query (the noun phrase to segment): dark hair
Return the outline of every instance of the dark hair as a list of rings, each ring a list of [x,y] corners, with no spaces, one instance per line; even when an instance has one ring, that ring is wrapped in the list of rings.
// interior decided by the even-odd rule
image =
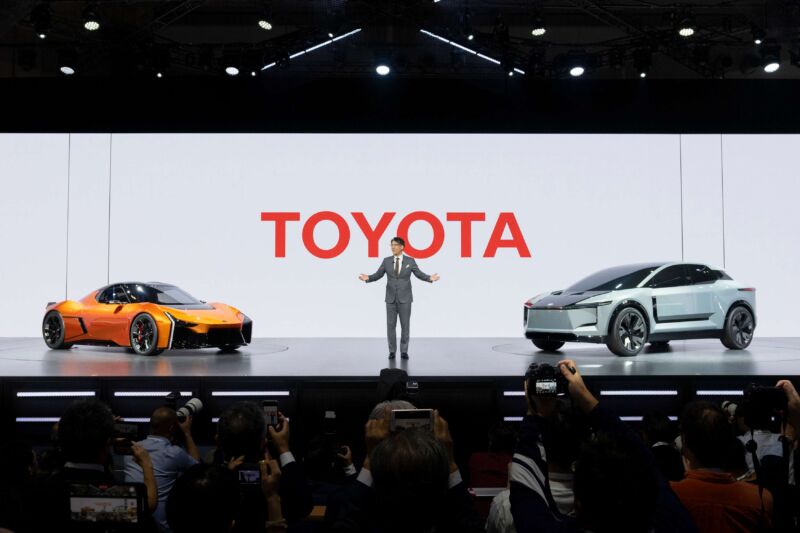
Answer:
[[[266,421],[262,410],[255,402],[237,402],[226,409],[220,417],[218,424],[218,442],[225,458],[230,459],[244,455],[246,461],[255,461],[260,460],[263,449],[263,445],[266,434]]]
[[[705,401],[690,402],[684,409],[680,421],[682,437],[682,446],[692,453],[700,466],[708,468],[725,468],[734,436],[726,415],[719,406]]]
[[[443,444],[436,440],[430,431],[422,429],[407,429],[381,442],[371,453],[370,464],[377,506],[376,515],[382,518],[381,531],[398,531],[410,532],[427,531],[435,524],[438,514],[443,507],[448,488],[449,468],[448,453]]]
[[[499,422],[490,429],[488,436],[488,451],[496,453],[506,453],[513,454],[518,440],[518,432],[514,426],[505,422]]]
[[[405,240],[398,236],[396,236],[390,240],[392,241],[390,242],[396,243],[404,247],[406,246]]]
[[[197,464],[190,468],[176,480],[167,500],[166,509],[167,522],[174,533],[206,531],[211,532],[227,532],[237,514],[240,494],[238,483],[234,473],[225,467]]]
[[[557,410],[553,416],[543,419],[542,433],[547,462],[569,471],[578,458],[583,444],[590,439],[590,428],[586,417],[573,408],[571,402],[559,401]]]
[[[574,479],[574,495],[579,524],[583,527],[599,533],[612,532],[632,533],[652,530],[658,490],[656,478],[652,468],[631,443],[601,435],[584,446],[576,463]]]
[[[669,443],[673,442],[676,436],[676,430],[674,425],[668,416],[658,411],[651,411],[644,414],[641,425],[641,432],[646,443],[650,446],[658,442],[665,442]]]
[[[59,445],[62,451],[64,460],[75,462],[95,462],[103,451],[108,449],[109,443],[114,434],[114,417],[109,407],[97,399],[92,398],[75,402],[67,409],[60,419],[57,432]]]

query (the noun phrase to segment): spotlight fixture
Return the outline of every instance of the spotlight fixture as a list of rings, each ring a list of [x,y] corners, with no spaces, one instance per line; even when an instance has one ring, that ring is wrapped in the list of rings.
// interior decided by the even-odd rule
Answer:
[[[77,70],[77,53],[71,49],[65,49],[58,52],[58,66],[60,71],[65,75],[70,76],[75,74]]]
[[[43,3],[37,5],[32,9],[30,17],[35,32],[39,39],[45,40],[51,29],[51,18],[50,9],[48,4]]]
[[[381,76],[385,76],[389,74],[391,71],[391,67],[385,64],[379,64],[375,69],[376,73]]]
[[[84,28],[88,31],[97,31],[100,27],[100,20],[95,11],[93,6],[90,3],[83,12],[83,24]]]
[[[230,76],[236,76],[240,73],[239,69],[235,66],[230,65],[225,68],[225,72]]]
[[[261,11],[258,17],[257,22],[258,27],[265,31],[269,31],[273,29],[273,19],[270,12],[265,8],[261,10]]]
[[[634,50],[633,57],[634,67],[638,73],[639,77],[643,79],[647,77],[652,63],[652,54],[650,50],[645,48]]]
[[[566,67],[571,77],[580,77],[585,73],[588,65],[588,59],[586,53],[581,50],[573,50],[568,53],[566,59]]]
[[[572,67],[571,67],[569,71],[570,75],[574,77],[578,77],[582,76],[585,72],[585,68],[583,66],[577,65]]]
[[[761,50],[761,65],[765,73],[771,73],[769,74],[776,72],[780,67],[780,56],[781,50],[779,45],[775,42],[771,42],[763,46]]]
[[[535,37],[539,37],[544,36],[547,30],[542,16],[536,13],[533,18],[533,22],[532,26],[531,35]]]
[[[697,28],[695,22],[694,16],[690,12],[683,10],[673,15],[675,19],[676,25],[675,23],[676,30],[679,36],[686,38],[693,36],[696,32]]]

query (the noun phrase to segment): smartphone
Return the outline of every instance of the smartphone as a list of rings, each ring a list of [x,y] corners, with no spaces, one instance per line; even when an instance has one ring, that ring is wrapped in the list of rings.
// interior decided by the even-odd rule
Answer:
[[[267,425],[275,427],[278,425],[278,402],[275,400],[262,400],[262,407],[266,421]]]
[[[141,523],[145,508],[146,489],[140,484],[101,484],[70,484],[69,489],[70,521],[108,527],[112,526],[133,525]]]
[[[259,465],[247,464],[242,464],[237,470],[238,480],[241,485],[258,485],[261,481],[261,473]]]
[[[402,409],[400,410],[391,410],[390,429],[393,432],[411,428],[421,428],[433,431],[433,410],[429,409]]]
[[[114,435],[112,443],[114,453],[120,455],[131,455],[133,442],[135,442],[138,436],[138,426],[134,424],[117,423],[114,427]]]

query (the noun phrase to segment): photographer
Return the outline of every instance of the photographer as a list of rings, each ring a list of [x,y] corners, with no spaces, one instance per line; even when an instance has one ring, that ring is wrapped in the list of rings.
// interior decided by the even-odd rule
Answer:
[[[566,517],[559,512],[551,492],[542,434],[543,419],[553,415],[557,407],[556,390],[548,395],[536,395],[525,380],[528,409],[521,426],[519,443],[511,466],[510,479],[510,502],[516,530],[520,533],[551,531],[638,532],[695,531],[690,517],[660,475],[649,450],[633,430],[606,412],[586,386],[573,360],[562,360],[555,370],[554,380],[565,385],[574,407],[586,415],[597,437],[582,449],[575,465],[574,478],[575,517]]]
[[[394,533],[449,532],[467,533],[484,531],[454,460],[452,439],[447,422],[434,410],[432,428],[422,427],[402,430],[394,434],[390,432],[391,409],[386,407],[382,418],[368,420],[365,429],[365,441],[368,454],[356,482],[349,486],[337,515],[333,531],[343,533],[364,533],[375,531]]]
[[[290,525],[308,516],[313,508],[313,498],[301,464],[297,462],[289,447],[290,429],[289,420],[279,411],[277,426],[268,426],[262,408],[254,402],[238,402],[227,408],[220,417],[217,430],[218,447],[225,465],[236,471],[242,502],[234,530],[239,532],[262,531],[266,522],[287,520]],[[281,471],[279,489],[281,515],[277,519],[264,497],[261,485],[263,481],[261,462],[265,460],[265,456],[278,457],[277,463]]]
[[[175,482],[181,474],[200,461],[200,453],[191,435],[192,417],[188,415],[183,422],[179,422],[176,411],[168,407],[160,407],[153,412],[150,419],[150,432],[146,439],[138,443],[149,455],[152,462],[156,485],[158,505],[152,515],[163,531],[170,532],[166,517],[166,501]],[[125,458],[125,482],[144,482],[144,474],[142,468],[134,458]],[[177,438],[182,438],[186,445],[186,449],[174,444]]]

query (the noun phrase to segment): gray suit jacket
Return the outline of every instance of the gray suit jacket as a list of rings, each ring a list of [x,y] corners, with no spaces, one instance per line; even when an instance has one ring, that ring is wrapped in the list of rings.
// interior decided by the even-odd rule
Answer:
[[[373,282],[378,280],[387,275],[386,295],[385,300],[386,303],[409,303],[413,301],[413,296],[411,282],[411,274],[424,281],[431,282],[430,276],[421,271],[412,257],[404,255],[400,274],[396,275],[394,271],[394,256],[384,258],[378,270],[368,278],[367,282]]]

